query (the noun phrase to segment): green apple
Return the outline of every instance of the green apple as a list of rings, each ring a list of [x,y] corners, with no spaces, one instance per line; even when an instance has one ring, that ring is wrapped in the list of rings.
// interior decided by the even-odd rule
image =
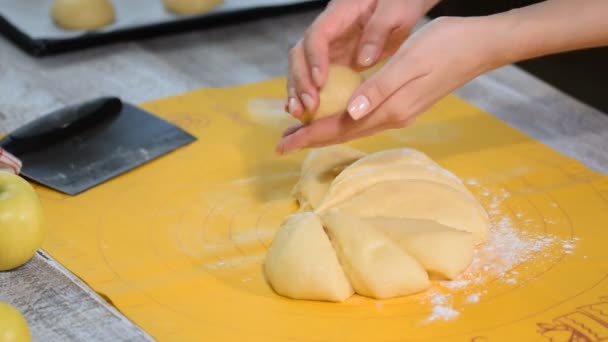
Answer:
[[[28,327],[27,322],[16,308],[6,303],[0,302],[0,342],[27,342],[32,341]]]
[[[19,176],[6,172],[0,171],[0,272],[16,268],[26,263],[42,245],[44,234],[42,207],[37,193],[29,183]]]

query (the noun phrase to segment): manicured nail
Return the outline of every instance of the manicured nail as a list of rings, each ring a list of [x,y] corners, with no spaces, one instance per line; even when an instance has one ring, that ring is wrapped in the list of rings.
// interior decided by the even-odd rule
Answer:
[[[313,67],[312,68],[312,76],[315,83],[318,87],[320,87],[322,86],[321,73],[319,68],[315,66]]]
[[[367,114],[370,107],[370,103],[367,97],[363,95],[358,95],[350,104],[347,109],[349,114],[354,120],[358,120]]]
[[[358,57],[358,64],[362,66],[367,67],[372,65],[376,57],[377,51],[376,46],[372,44],[365,44],[362,48]]]
[[[305,93],[301,95],[301,99],[304,104],[304,105],[309,112],[313,112],[314,110],[314,102],[313,98],[309,94]]]
[[[293,97],[289,97],[287,105],[288,111],[288,112],[292,114],[296,112],[298,104],[297,105],[297,100]]]

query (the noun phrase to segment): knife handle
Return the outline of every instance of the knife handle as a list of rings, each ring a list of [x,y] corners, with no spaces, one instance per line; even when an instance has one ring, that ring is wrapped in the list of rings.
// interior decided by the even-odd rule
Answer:
[[[79,104],[62,108],[40,117],[26,124],[12,132],[0,141],[0,145],[8,151],[14,154],[24,153],[69,137],[80,131],[93,127],[112,118],[117,117],[122,109],[122,103],[120,99],[115,97],[102,97]]]

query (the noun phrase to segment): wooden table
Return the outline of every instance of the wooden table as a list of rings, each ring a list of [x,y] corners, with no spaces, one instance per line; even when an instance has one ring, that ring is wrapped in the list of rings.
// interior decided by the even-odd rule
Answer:
[[[60,107],[103,95],[118,95],[126,101],[137,103],[181,93],[199,87],[236,85],[283,75],[287,69],[286,52],[319,12],[315,10],[215,29],[159,38],[140,42],[123,43],[65,55],[41,59],[31,58],[0,37],[0,133],[5,133],[38,116]],[[608,172],[608,116],[578,102],[511,65],[480,77],[461,88],[456,93],[539,140],[599,171]],[[151,338],[46,254],[40,252],[33,260],[20,269],[0,274],[0,301],[7,301],[17,306],[27,318],[35,341],[143,341]]]

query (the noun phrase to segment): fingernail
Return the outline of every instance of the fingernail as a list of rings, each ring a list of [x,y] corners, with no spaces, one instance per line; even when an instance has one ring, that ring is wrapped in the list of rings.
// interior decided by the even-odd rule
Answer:
[[[294,97],[290,97],[287,104],[288,112],[292,114],[297,110],[297,103],[295,98]]]
[[[309,94],[305,93],[301,95],[301,99],[304,104],[304,105],[308,111],[313,112],[314,110],[314,102],[313,98]]]
[[[377,50],[375,45],[371,44],[365,44],[362,48],[358,57],[358,63],[359,65],[367,67],[372,65],[376,57]]]
[[[318,87],[320,87],[322,86],[321,74],[320,70],[318,67],[314,66],[313,68],[312,66],[312,76],[315,83]]]
[[[347,109],[349,114],[354,120],[358,120],[367,114],[370,107],[370,103],[367,97],[363,95],[358,95],[350,104]]]

